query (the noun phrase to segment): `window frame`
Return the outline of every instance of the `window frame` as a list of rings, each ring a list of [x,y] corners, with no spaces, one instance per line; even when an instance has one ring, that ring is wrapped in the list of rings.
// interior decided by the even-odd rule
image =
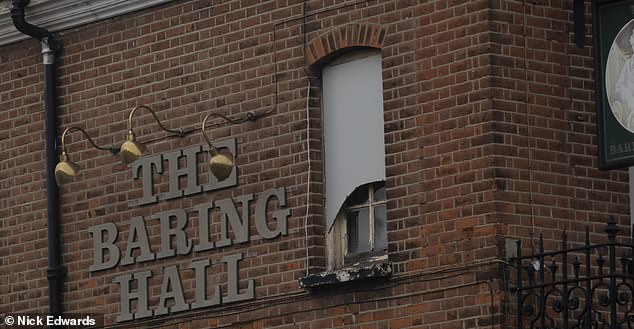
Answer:
[[[379,262],[384,262],[388,260],[388,249],[376,250],[372,244],[371,250],[353,253],[349,253],[347,220],[346,215],[346,209],[342,207],[336,218],[331,230],[326,232],[327,254],[327,262],[326,266],[328,271],[358,266],[364,264]],[[386,228],[385,232],[387,241],[387,194],[385,199],[379,202],[375,202],[374,205],[385,205],[386,213]],[[374,227],[372,226],[369,234],[368,239],[374,240]],[[378,182],[371,182],[363,185],[372,185]]]
[[[356,263],[364,259],[377,255],[384,254],[387,249],[387,244],[384,249],[377,249],[376,242],[376,215],[375,211],[383,205],[384,213],[385,218],[387,214],[387,198],[379,200],[375,200],[375,192],[381,188],[385,189],[385,181],[379,181],[365,184],[356,188],[359,189],[367,186],[368,199],[361,204],[344,205],[339,216],[346,222],[341,233],[345,238],[346,244],[344,250],[344,264]],[[367,241],[369,246],[369,250],[351,251],[350,241],[351,235],[349,233],[350,220],[347,215],[352,211],[361,209],[368,209],[367,223],[368,227],[368,234]],[[353,198],[356,191],[348,198]],[[384,233],[387,234],[387,226]]]

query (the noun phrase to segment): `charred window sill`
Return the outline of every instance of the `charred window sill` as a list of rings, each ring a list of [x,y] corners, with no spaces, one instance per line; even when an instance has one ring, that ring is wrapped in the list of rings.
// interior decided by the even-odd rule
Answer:
[[[344,284],[351,282],[356,282],[369,279],[387,277],[392,275],[392,268],[391,263],[384,261],[382,262],[376,262],[361,264],[356,264],[352,266],[332,271],[328,271],[309,275],[298,279],[300,287],[309,289]]]

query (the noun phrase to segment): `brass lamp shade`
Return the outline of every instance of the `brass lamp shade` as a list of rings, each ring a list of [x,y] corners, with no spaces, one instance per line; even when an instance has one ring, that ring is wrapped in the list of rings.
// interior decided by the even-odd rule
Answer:
[[[73,180],[73,177],[75,177],[79,171],[80,167],[76,164],[68,160],[67,152],[63,152],[61,156],[60,162],[56,165],[55,170],[55,178],[58,185],[65,184]]]
[[[124,164],[129,164],[133,162],[143,155],[142,154],[146,151],[146,146],[136,141],[134,133],[130,129],[128,132],[127,141],[122,144],[120,149],[121,157],[122,155],[122,160]]]
[[[228,122],[235,123],[235,122],[221,114],[213,113],[209,113],[204,118],[202,122],[201,128],[203,136],[209,147],[209,164],[210,170],[215,177],[220,181],[227,179],[230,175],[234,166],[234,159],[232,154],[221,153],[214,147],[206,133],[206,122],[211,117],[219,117]]]
[[[234,165],[234,161],[233,157],[229,154],[220,153],[214,148],[209,151],[210,158],[209,163],[210,170],[214,176],[218,178],[218,180],[222,181],[229,177],[233,169]]]

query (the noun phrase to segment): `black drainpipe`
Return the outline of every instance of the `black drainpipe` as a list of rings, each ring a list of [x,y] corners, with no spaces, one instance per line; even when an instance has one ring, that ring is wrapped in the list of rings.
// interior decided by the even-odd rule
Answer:
[[[11,12],[13,22],[18,31],[40,40],[42,49],[44,70],[44,94],[46,118],[45,122],[46,130],[45,134],[46,154],[47,186],[48,234],[48,265],[47,274],[49,285],[49,314],[55,316],[62,315],[62,302],[63,284],[65,273],[61,260],[61,254],[59,192],[55,179],[54,172],[58,158],[56,143],[58,133],[57,118],[55,60],[55,51],[53,34],[45,29],[28,23],[25,19],[25,8],[30,0],[13,0],[13,5]]]

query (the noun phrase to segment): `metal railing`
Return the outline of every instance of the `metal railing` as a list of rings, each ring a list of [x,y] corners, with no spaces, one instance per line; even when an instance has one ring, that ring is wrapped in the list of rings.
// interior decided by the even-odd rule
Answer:
[[[634,245],[616,242],[619,229],[611,217],[605,230],[608,239],[607,243],[591,244],[589,229],[586,229],[585,242],[580,246],[575,247],[567,241],[566,233],[562,233],[561,250],[553,252],[544,252],[544,237],[540,237],[539,250],[537,254],[525,256],[521,254],[521,241],[517,241],[517,257],[515,265],[515,286],[512,290],[516,295],[517,309],[515,321],[517,329],[611,329],[634,328],[634,277],[632,273],[632,255],[634,255]]]

